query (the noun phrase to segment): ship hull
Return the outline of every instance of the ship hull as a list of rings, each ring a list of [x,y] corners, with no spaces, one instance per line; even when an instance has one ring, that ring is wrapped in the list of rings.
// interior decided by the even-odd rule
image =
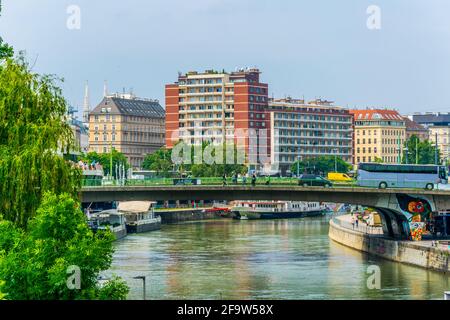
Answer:
[[[278,212],[272,212],[254,211],[238,210],[233,212],[233,218],[239,220],[246,220],[269,219],[291,219],[298,218],[311,217],[322,216],[327,212],[325,210],[305,211],[300,211]]]

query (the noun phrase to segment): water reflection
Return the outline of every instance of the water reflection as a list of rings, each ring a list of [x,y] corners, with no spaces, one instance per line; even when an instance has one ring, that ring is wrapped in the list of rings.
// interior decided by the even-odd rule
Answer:
[[[444,291],[450,289],[448,276],[438,273],[374,258],[330,241],[328,237],[328,218],[313,218],[311,219],[242,221],[221,220],[162,226],[162,230],[145,234],[131,235],[115,244],[116,250],[112,267],[106,275],[117,274],[123,277],[131,287],[130,299],[142,299],[142,281],[131,279],[135,276],[147,275],[147,296],[151,299],[418,299],[441,299]],[[366,268],[370,265],[378,265],[381,270],[381,290],[369,290],[366,284],[368,276]]]

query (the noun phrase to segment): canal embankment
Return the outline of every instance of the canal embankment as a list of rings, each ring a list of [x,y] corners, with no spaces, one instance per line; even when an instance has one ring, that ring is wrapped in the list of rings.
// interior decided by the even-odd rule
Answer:
[[[385,237],[380,232],[381,228],[371,228],[364,230],[364,226],[354,227],[348,223],[348,216],[341,216],[330,219],[329,236],[331,240],[346,246],[376,256],[393,261],[407,264],[441,272],[450,272],[449,258],[450,252],[448,247],[433,246],[431,241],[422,241],[418,242],[393,240]]]

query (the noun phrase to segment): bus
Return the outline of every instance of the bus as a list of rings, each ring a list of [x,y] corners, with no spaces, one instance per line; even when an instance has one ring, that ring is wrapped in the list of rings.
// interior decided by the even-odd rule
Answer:
[[[448,180],[448,175],[445,166],[431,165],[417,165],[395,164],[363,163],[358,165],[357,178],[357,182],[359,186],[368,187],[377,187],[381,189],[390,188],[423,188],[429,190],[433,190],[436,184],[441,183],[447,184]]]

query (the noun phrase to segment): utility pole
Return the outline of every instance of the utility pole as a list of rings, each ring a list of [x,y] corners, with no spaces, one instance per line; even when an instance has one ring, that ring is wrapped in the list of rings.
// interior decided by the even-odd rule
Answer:
[[[338,149],[336,148],[334,149],[335,157],[335,173],[337,173],[337,155]]]
[[[418,142],[419,138],[417,136],[415,140],[416,144],[416,166],[418,163]]]
[[[110,170],[111,180],[113,177],[113,154],[112,139],[110,142]]]
[[[408,161],[409,161],[408,156],[409,158],[409,149],[407,145],[406,144],[405,150],[405,154],[406,152],[405,157],[405,164],[409,164]]]
[[[435,165],[438,165],[438,135],[436,131],[435,136]]]

